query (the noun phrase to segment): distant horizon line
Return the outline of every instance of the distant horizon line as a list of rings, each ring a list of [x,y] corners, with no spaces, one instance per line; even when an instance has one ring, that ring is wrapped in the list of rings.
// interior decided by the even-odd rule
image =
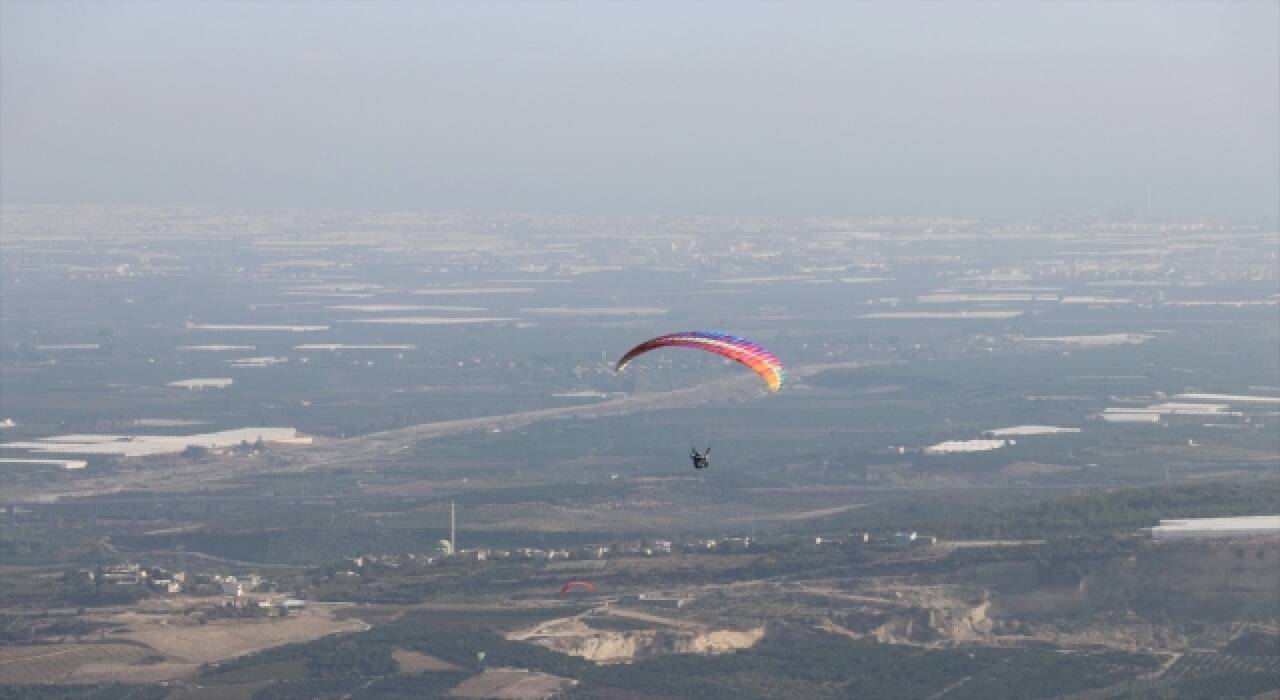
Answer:
[[[286,205],[166,204],[150,203],[20,202],[0,202],[0,210],[32,209],[167,210],[206,211],[343,213],[350,214],[407,214],[435,216],[506,217],[578,217],[608,219],[647,218],[690,219],[738,219],[751,218],[789,220],[808,219],[849,219],[863,221],[882,221],[1025,222],[1045,219],[1088,218],[1103,222],[1126,223],[1218,223],[1263,225],[1280,223],[1280,214],[1241,215],[1233,216],[1216,215],[1152,216],[1132,214],[1108,213],[1095,210],[1078,210],[1047,212],[1036,214],[882,214],[826,213],[713,213],[636,211],[611,213],[565,210],[504,210],[465,208],[345,207],[313,207]]]

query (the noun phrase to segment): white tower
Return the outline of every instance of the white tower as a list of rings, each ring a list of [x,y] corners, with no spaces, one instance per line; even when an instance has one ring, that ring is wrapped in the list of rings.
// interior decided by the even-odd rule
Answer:
[[[452,546],[454,554],[458,551],[456,537],[456,529],[455,506],[454,502],[451,500],[450,507],[450,543]]]

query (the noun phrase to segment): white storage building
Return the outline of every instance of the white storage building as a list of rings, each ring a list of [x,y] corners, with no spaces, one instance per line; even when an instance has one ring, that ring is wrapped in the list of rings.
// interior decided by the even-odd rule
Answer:
[[[1162,519],[1157,526],[1143,529],[1154,539],[1159,540],[1223,538],[1262,536],[1280,536],[1280,515],[1178,519]]]

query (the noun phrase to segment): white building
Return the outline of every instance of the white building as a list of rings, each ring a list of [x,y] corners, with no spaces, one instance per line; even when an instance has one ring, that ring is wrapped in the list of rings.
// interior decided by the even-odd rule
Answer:
[[[0,443],[0,448],[25,450],[33,452],[50,454],[111,455],[125,457],[141,457],[164,454],[177,454],[193,445],[212,450],[233,448],[245,443],[253,444],[260,440],[270,445],[309,445],[313,439],[309,436],[300,436],[294,427],[247,427],[192,435],[132,435],[110,434],[80,434],[49,436],[38,440]]]
[[[1230,538],[1264,536],[1280,536],[1280,515],[1234,517],[1178,519],[1162,519],[1159,525],[1143,529],[1154,539],[1159,540]]]
[[[1161,414],[1138,409],[1130,410],[1108,408],[1100,415],[1106,422],[1121,423],[1150,423],[1154,424],[1160,422]]]
[[[672,596],[656,594],[643,593],[635,595],[626,595],[621,598],[621,602],[625,604],[639,605],[662,608],[676,609],[680,609],[693,602],[693,598],[689,597]]]
[[[1013,440],[993,439],[975,439],[971,440],[958,440],[944,441],[923,449],[924,453],[933,455],[940,454],[975,452],[987,451],[1002,448],[1010,444],[1015,444]]]
[[[235,382],[233,378],[193,378],[168,382],[165,386],[177,388],[185,388],[190,390],[216,389],[223,389],[228,387]]]
[[[86,468],[88,464],[86,460],[66,459],[68,460],[52,459],[20,458],[0,458],[0,464],[26,464],[40,466],[59,466],[64,469],[71,470],[77,470]]]

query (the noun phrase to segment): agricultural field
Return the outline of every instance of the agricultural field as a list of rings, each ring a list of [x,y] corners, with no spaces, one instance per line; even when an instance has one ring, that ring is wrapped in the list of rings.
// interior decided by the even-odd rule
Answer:
[[[97,680],[110,669],[129,669],[137,674],[135,681],[158,680],[148,667],[156,662],[143,663],[147,659],[156,657],[155,652],[142,645],[123,643],[88,643],[84,644],[66,644],[26,647],[7,647],[0,650],[0,684],[49,683]],[[181,671],[178,675],[192,671],[192,666]]]
[[[206,621],[198,617],[179,614],[146,614],[131,612],[97,617],[111,628],[100,635],[87,635],[84,642],[66,640],[35,645],[0,647],[0,683],[108,682],[141,683],[172,680],[196,673],[205,664],[214,663],[284,644],[306,642],[323,636],[365,629],[369,626],[359,620],[334,618],[333,611],[321,608],[306,609],[287,618],[265,619],[227,619]],[[100,636],[101,642],[88,641]]]
[[[968,221],[711,218],[658,220],[246,212],[8,209],[0,259],[0,610],[6,686],[80,684],[106,696],[166,688],[176,698],[387,697],[508,691],[502,668],[528,668],[532,696],[572,679],[571,697],[994,697],[1015,688],[1039,697],[1118,697],[1147,690],[1177,697],[1271,689],[1275,650],[1229,646],[1280,621],[1270,575],[1279,556],[1272,541],[1154,545],[1139,534],[1163,518],[1273,514],[1280,495],[1280,364],[1275,235],[1256,226],[1215,223],[1024,227]],[[721,328],[752,338],[784,361],[788,375],[777,393],[744,368],[705,353],[660,349],[615,372],[620,354],[646,337],[693,328]],[[234,604],[250,595],[295,605],[284,618]],[[712,448],[710,469],[691,470],[689,449]]]

